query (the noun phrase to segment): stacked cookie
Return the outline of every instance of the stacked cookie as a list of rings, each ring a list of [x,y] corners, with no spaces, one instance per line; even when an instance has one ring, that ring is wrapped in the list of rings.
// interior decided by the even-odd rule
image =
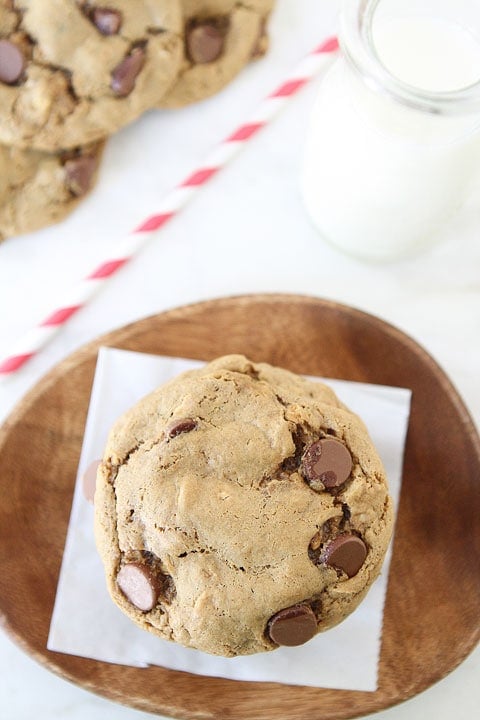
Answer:
[[[105,139],[149,109],[179,107],[202,99],[220,90],[254,57],[265,52],[265,25],[273,0],[91,0],[0,0],[0,238],[34,230],[64,218],[94,184]]]
[[[392,532],[393,514],[384,468],[361,419],[344,406],[328,386],[299,377],[284,369],[233,355],[219,358],[201,368],[181,374],[144,398],[121,417],[112,428],[98,472],[95,495],[95,531],[98,550],[104,565],[108,589],[114,602],[140,627],[164,639],[223,656],[245,655],[272,650],[282,645],[299,645],[343,621],[360,603],[380,571]]]

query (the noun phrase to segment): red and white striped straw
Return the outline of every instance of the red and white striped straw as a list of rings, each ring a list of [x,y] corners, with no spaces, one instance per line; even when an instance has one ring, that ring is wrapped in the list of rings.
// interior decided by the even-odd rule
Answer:
[[[155,213],[148,217],[139,225],[117,246],[115,254],[99,263],[57,306],[48,316],[29,332],[12,348],[12,352],[0,363],[0,378],[12,375],[39,352],[59,331],[75,313],[85,306],[101,287],[139,252],[159,229],[179,213],[189,200],[239,152],[253,136],[270,122],[293,96],[322,70],[339,47],[336,37],[331,37],[309,53],[286,80],[260,104],[256,112],[208,155],[203,163],[163,199]]]

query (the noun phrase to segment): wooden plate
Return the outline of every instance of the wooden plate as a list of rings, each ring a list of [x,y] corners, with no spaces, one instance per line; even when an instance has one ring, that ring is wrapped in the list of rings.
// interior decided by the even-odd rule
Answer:
[[[2,570],[0,609],[4,626],[28,653],[63,677],[104,696],[141,709],[182,718],[249,720],[340,720],[382,709],[420,692],[455,668],[475,646],[480,636],[480,492],[480,441],[465,406],[441,369],[414,341],[381,320],[350,308],[314,298],[283,295],[262,295],[221,299],[185,307],[148,318],[106,335],[70,356],[46,376],[22,401],[0,431],[0,566]],[[378,691],[371,693],[330,690],[209,678],[155,667],[144,669],[129,668],[47,651],[46,643],[64,544],[97,351],[100,345],[207,360],[224,353],[243,352],[255,360],[267,361],[301,373],[407,387],[413,390],[412,416],[407,441],[403,485],[386,603]]]

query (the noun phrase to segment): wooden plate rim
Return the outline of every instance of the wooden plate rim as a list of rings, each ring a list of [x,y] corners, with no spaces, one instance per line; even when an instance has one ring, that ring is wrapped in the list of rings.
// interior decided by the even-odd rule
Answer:
[[[10,430],[26,413],[32,404],[73,367],[77,365],[81,357],[83,363],[95,356],[102,345],[120,348],[135,330],[135,334],[142,334],[142,329],[160,318],[165,321],[190,317],[211,307],[247,307],[253,304],[292,303],[299,305],[314,306],[317,310],[328,309],[340,312],[377,328],[406,347],[427,365],[454,404],[462,420],[463,430],[467,432],[475,450],[477,464],[480,468],[480,438],[470,413],[454,385],[431,354],[408,334],[381,318],[349,305],[314,296],[283,293],[256,293],[215,298],[187,304],[145,317],[114,329],[83,345],[53,367],[20,399],[0,428],[0,455],[9,436]],[[62,654],[49,651],[39,652],[29,644],[29,640],[12,627],[4,610],[0,606],[0,625],[20,648],[39,663],[58,676],[105,698],[148,712],[165,714],[183,719],[201,717],[187,710],[177,715],[178,708],[168,706],[154,709],[144,697],[127,698],[111,688],[98,687],[94,681],[79,677],[62,666]],[[377,692],[360,693],[356,692],[351,694],[368,696],[371,701],[364,709],[352,708],[352,714],[341,716],[355,718],[366,712],[373,712],[391,707],[420,693],[452,671],[467,657],[480,641],[480,625],[470,631],[459,650],[456,663],[432,681],[410,687],[400,696],[386,699],[377,696]],[[153,668],[175,676],[188,676],[193,680],[220,680],[159,667]],[[266,689],[275,691],[277,683],[258,683]],[[220,679],[222,685],[237,684],[244,681]],[[348,696],[349,691],[326,689],[344,697]],[[280,684],[281,688],[290,687],[293,693],[303,687]],[[321,695],[325,688],[307,688]],[[207,711],[201,718],[218,718]],[[90,663],[96,663],[101,661],[86,659]]]

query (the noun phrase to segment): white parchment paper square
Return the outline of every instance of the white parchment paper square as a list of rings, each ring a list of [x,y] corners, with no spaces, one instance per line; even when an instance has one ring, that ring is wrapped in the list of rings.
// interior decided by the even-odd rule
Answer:
[[[143,667],[151,664],[199,674],[241,680],[272,682],[342,689],[372,691],[376,690],[383,614],[390,560],[390,550],[381,574],[358,609],[338,627],[317,636],[306,645],[290,648],[282,647],[272,652],[237,658],[220,658],[164,641],[137,627],[114,605],[107,593],[102,566],[96,551],[93,533],[93,506],[83,498],[81,476],[90,463],[101,456],[109,430],[119,415],[160,384],[181,372],[202,365],[198,361],[149,355],[102,347],[99,352],[64,553],[47,647],[51,650],[119,664]],[[326,380],[342,401],[363,418],[385,466],[396,508],[400,493],[403,453],[409,414],[411,394],[409,390],[335,380]]]

